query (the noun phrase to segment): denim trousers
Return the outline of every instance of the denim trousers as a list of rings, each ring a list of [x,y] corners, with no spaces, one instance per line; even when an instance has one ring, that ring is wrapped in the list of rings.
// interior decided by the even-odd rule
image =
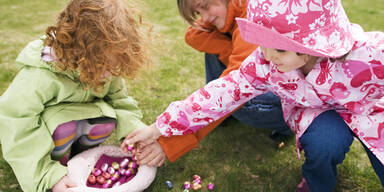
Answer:
[[[334,190],[336,184],[337,170],[337,165],[342,163],[345,158],[345,154],[347,153],[355,135],[350,129],[349,127],[336,111],[332,110],[324,112],[317,117],[315,119],[300,138],[299,141],[305,154],[305,161],[302,167],[302,173],[311,192],[330,192]],[[369,149],[363,145],[372,165],[372,166],[384,188],[384,166]]]
[[[334,190],[336,184],[337,170],[337,165],[342,163],[355,135],[336,111],[331,110],[322,113],[312,122],[308,128],[300,138],[299,141],[304,152],[305,156],[305,161],[302,167],[302,173],[307,182],[308,186],[312,192],[330,192]],[[263,127],[278,131],[280,133],[290,134],[291,132],[283,119],[283,117],[280,99],[272,93],[270,92],[256,97],[249,101],[241,108],[232,115],[243,123],[255,127]],[[221,74],[225,67],[218,59],[217,55],[205,54],[206,80],[208,82],[218,78]],[[375,156],[372,152],[363,145],[366,152],[377,175],[384,187],[384,166]]]
[[[257,96],[249,101],[241,108],[232,114],[233,117],[238,120],[242,123],[249,126],[257,128],[264,128],[273,130],[277,132],[285,135],[289,135],[293,134],[291,130],[287,125],[283,117],[282,109],[280,99],[275,95],[271,92],[267,92],[267,93]],[[205,54],[205,61],[206,83],[219,78],[226,66],[219,61],[217,55]]]

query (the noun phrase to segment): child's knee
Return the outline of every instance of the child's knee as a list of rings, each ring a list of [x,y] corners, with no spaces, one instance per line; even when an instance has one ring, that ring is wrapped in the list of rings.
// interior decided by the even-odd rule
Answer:
[[[76,121],[72,121],[68,122],[61,124],[57,127],[52,135],[54,142],[55,142],[55,146],[61,142],[65,141],[63,140],[68,140],[68,141],[72,139],[76,136],[76,127],[77,129]]]
[[[52,137],[55,147],[53,153],[56,157],[56,154],[62,155],[63,154],[69,149],[76,138],[76,130],[77,128],[76,121],[72,121],[61,124],[57,127],[52,135]]]
[[[71,150],[72,145],[76,137],[76,130],[77,128],[76,121],[71,121],[59,125],[55,130],[52,136],[55,147],[52,152],[51,155],[52,159],[60,161],[61,164],[66,165],[67,161],[68,161]]]
[[[302,141],[305,143],[302,143],[305,154],[306,159],[310,160],[311,161],[329,162],[340,163],[345,159],[345,154],[349,151],[352,141],[350,142],[346,142],[341,139],[335,139],[337,140],[331,138],[327,139],[328,138],[315,138],[317,137],[310,139],[312,141],[308,142],[304,140]]]
[[[106,121],[103,119],[101,120],[87,120],[79,122],[79,130],[80,128],[82,133],[80,136],[80,143],[81,145],[90,146],[97,145],[105,141],[112,133],[115,128],[117,122],[113,121]]]

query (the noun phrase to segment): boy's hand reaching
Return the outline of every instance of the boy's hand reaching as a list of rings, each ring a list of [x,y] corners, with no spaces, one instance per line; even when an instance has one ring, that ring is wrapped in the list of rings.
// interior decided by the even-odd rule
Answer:
[[[157,140],[152,143],[148,145],[144,146],[140,145],[140,143],[139,142],[136,148],[136,156],[140,165],[145,164],[152,166],[158,167],[164,164],[165,160],[166,160],[166,156],[159,142]]]
[[[63,177],[53,186],[52,191],[53,192],[70,192],[72,191],[68,189],[70,188],[77,187],[76,183],[71,180],[71,179],[66,175]]]
[[[126,148],[129,144],[141,143],[139,144],[143,147],[144,147],[156,141],[156,139],[160,137],[161,136],[160,132],[157,128],[155,124],[153,124],[145,128],[137,129],[132,132],[126,137],[124,141],[121,145],[121,148],[125,151],[127,151]]]

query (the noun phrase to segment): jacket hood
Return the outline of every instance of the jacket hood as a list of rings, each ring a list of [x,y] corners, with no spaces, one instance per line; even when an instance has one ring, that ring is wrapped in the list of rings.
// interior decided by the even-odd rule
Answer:
[[[50,63],[51,62],[45,62],[42,58],[42,53],[44,46],[44,37],[43,35],[40,39],[30,42],[21,52],[17,57],[16,60],[17,64],[22,68],[26,66],[31,67],[47,69],[53,72],[63,74],[67,76],[72,79],[76,79],[79,75],[74,72],[68,71],[61,71],[54,68]]]
[[[42,37],[41,39],[30,42],[19,54],[16,59],[17,65],[18,63],[21,67],[28,66],[40,68],[44,68],[52,70],[52,65],[42,60],[42,56],[41,58],[43,47],[44,49],[44,43]]]

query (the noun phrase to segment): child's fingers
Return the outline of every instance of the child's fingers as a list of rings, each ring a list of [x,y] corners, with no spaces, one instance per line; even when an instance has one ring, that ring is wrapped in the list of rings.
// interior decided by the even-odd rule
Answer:
[[[146,132],[148,130],[143,129],[139,129],[134,131],[126,137],[125,144],[129,145],[130,144],[134,144],[138,142],[141,142],[144,146],[149,144],[153,142],[153,139],[150,139],[150,138]]]
[[[68,184],[67,182],[67,186],[68,188],[77,187],[77,184],[73,181],[69,179]]]
[[[145,148],[141,149],[139,153],[137,155],[136,153],[138,161],[142,161],[141,160],[146,158],[151,152],[151,150],[147,148],[148,149],[143,149]]]
[[[77,184],[73,181],[67,176],[65,176],[65,186],[68,188],[77,187]]]
[[[153,148],[152,146],[154,145],[150,144],[152,145],[148,145],[146,146],[141,148],[140,151],[141,156],[140,157],[142,158],[147,156],[151,153],[153,152]]]
[[[160,161],[156,164],[153,166],[159,167],[163,165],[165,163],[166,159],[165,157],[162,157]]]
[[[136,152],[140,152],[141,153],[144,149],[145,151],[146,146],[149,146],[144,144],[146,143],[140,142],[136,143],[135,146]]]
[[[125,140],[121,143],[120,147],[124,152],[128,152],[126,148],[127,145],[125,144]]]
[[[150,166],[154,166],[156,167],[160,166],[165,162],[166,158],[165,154],[164,153],[158,143],[154,143],[147,147],[143,150],[139,160],[140,165],[141,164],[146,164]]]
[[[156,153],[148,153],[150,154],[142,155],[144,156],[140,159],[139,160],[139,164],[143,165],[146,164],[147,164],[158,156],[157,155]]]
[[[165,158],[163,156],[159,155],[157,155],[157,156],[148,162],[147,165],[157,167],[161,166],[165,161]]]
[[[143,150],[140,154],[139,158],[138,156],[139,162],[141,164],[146,164],[153,159],[158,155],[155,151],[153,147],[153,145],[151,145],[149,146],[144,149]]]
[[[155,140],[149,139],[145,140],[141,140],[140,143],[143,147],[145,147],[153,143]]]
[[[139,140],[136,142],[135,143],[135,148],[141,149],[147,146],[148,145],[152,144],[155,140],[149,139],[145,139],[147,140]],[[128,141],[125,143],[126,145],[130,144],[132,140]]]
[[[124,143],[127,145],[136,143],[136,142],[140,141],[140,139],[139,134],[141,129],[137,129],[135,130],[128,135],[125,139]]]
[[[129,152],[127,148],[128,144],[127,143],[127,136],[121,144],[120,147],[124,152],[128,153]]]
[[[137,150],[141,150],[145,147],[141,142],[137,142],[135,145],[135,147]]]

